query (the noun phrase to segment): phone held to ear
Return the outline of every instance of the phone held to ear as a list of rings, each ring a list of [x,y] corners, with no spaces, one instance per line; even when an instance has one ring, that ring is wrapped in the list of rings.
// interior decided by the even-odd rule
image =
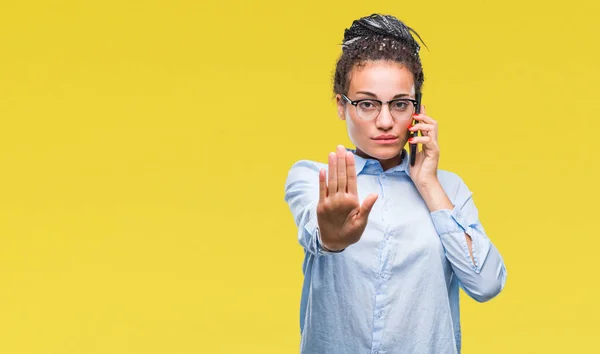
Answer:
[[[410,162],[411,166],[414,166],[416,158],[417,148],[417,144],[412,144],[408,143],[410,144]],[[415,114],[419,114],[420,113],[421,103],[422,94],[417,92],[416,97],[417,105],[415,109]],[[418,136],[419,131],[414,131],[416,132],[409,132],[409,137],[412,138]],[[415,119],[413,117],[412,121],[412,125],[415,125],[416,123]]]

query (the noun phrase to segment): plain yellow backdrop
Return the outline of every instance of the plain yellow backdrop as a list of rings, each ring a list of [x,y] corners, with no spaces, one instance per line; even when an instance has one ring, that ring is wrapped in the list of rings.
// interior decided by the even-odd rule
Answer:
[[[472,190],[486,230],[504,257],[508,271],[506,290],[489,303],[479,304],[461,294],[464,353],[599,353],[600,299],[598,208],[598,90],[600,57],[597,40],[598,1],[573,0],[567,3],[542,1],[292,1],[1,1],[0,13],[0,354],[158,353],[298,353],[302,253],[291,214],[283,200],[283,186],[289,167],[298,159],[324,160],[337,144],[349,145],[344,123],[337,118],[331,91],[331,79],[344,31],[356,18],[376,12],[396,15],[418,31],[429,48],[421,50],[426,78],[423,98],[428,114],[440,122],[441,167],[460,174]]]

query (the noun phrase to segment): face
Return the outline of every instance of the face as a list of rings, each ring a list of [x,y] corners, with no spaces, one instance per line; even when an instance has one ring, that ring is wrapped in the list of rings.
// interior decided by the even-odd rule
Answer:
[[[407,129],[412,122],[412,115],[409,119],[395,120],[390,113],[388,104],[382,105],[379,115],[374,120],[366,121],[358,117],[356,107],[350,104],[340,94],[336,95],[338,114],[341,119],[346,121],[349,138],[356,147],[359,155],[365,157],[371,157],[380,161],[385,169],[399,164],[399,154],[409,138]],[[347,97],[354,101],[362,99],[375,99],[384,102],[399,98],[406,98],[415,99],[415,91],[413,75],[405,66],[396,62],[386,61],[370,61],[363,66],[354,68],[351,73]],[[385,136],[393,137],[390,139],[381,140]]]

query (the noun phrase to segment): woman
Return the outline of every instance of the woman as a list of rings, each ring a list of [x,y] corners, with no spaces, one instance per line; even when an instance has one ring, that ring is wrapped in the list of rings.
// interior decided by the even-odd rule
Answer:
[[[346,122],[349,137],[356,149],[350,150],[340,146],[328,156],[328,164],[302,160],[292,166],[285,184],[285,197],[298,227],[298,238],[305,251],[300,323],[302,353],[459,353],[461,349],[459,306],[459,286],[476,301],[483,302],[495,297],[505,286],[506,272],[502,257],[488,238],[480,222],[470,191],[458,175],[438,169],[439,152],[437,123],[422,108],[420,114],[415,113],[424,78],[419,53],[420,46],[411,35],[414,31],[394,17],[374,14],[355,21],[345,32],[341,55],[337,63],[334,84],[338,116]],[[407,142],[419,146],[414,165],[409,164],[410,155],[404,148]],[[417,131],[422,134],[408,140],[409,134]]]

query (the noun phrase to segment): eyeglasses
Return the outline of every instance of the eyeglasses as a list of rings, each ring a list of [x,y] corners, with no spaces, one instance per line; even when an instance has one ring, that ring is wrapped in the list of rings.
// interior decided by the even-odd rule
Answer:
[[[354,101],[348,98],[345,94],[341,94],[343,98],[356,107],[358,117],[362,120],[368,121],[377,118],[381,111],[383,104],[388,104],[389,112],[396,121],[409,120],[415,112],[418,102],[417,100],[409,99],[397,99],[384,102],[373,99],[363,99]]]

